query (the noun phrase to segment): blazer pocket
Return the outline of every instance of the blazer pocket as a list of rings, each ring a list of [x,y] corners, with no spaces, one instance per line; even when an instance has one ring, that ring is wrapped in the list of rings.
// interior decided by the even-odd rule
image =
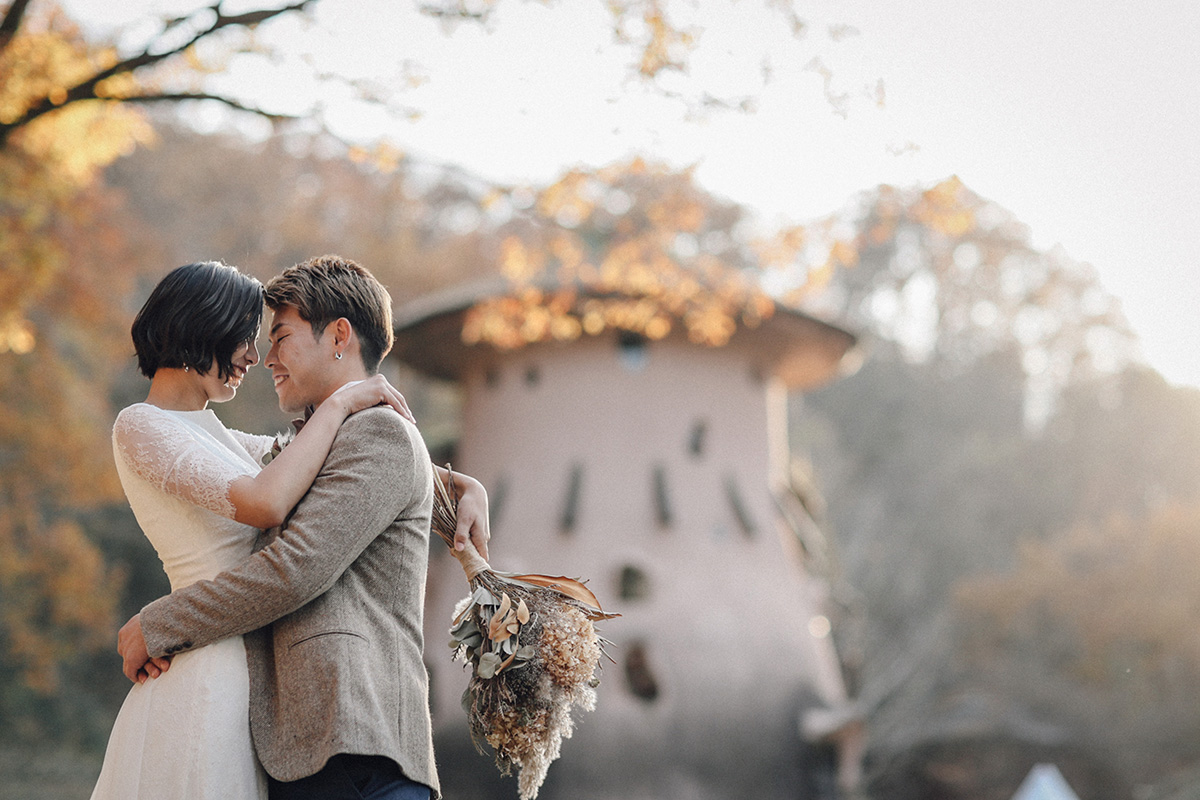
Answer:
[[[365,636],[358,632],[350,630],[328,630],[308,635],[297,640],[288,645],[288,649],[290,650],[302,644],[318,639],[331,636],[350,636],[358,638],[365,642],[369,641]]]

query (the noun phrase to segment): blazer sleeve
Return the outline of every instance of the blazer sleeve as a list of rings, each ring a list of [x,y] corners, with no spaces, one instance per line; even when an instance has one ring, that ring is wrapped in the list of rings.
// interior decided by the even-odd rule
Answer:
[[[180,589],[147,605],[141,612],[142,629],[151,656],[162,656],[199,647],[217,640],[260,628],[294,611],[328,590],[375,538],[413,508],[417,469],[430,468],[416,462],[416,428],[389,409],[368,409],[348,417],[339,430],[326,461],[313,484],[276,538],[235,568]]]

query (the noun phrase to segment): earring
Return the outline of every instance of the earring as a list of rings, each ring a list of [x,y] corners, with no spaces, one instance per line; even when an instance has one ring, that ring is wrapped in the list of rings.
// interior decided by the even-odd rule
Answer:
[[[335,353],[335,357],[337,360],[341,360],[343,356],[342,357],[342,353],[338,352],[339,353]]]
[[[190,371],[190,366],[185,364],[184,370],[185,372],[186,373]]]

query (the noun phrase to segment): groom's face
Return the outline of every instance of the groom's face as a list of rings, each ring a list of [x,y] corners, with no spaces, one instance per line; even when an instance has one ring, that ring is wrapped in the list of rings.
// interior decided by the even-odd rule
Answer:
[[[310,324],[291,306],[284,306],[274,312],[269,334],[270,348],[263,365],[271,370],[281,409],[290,413],[303,412],[308,405],[318,405],[327,394],[328,373],[334,357],[330,336],[316,337]]]

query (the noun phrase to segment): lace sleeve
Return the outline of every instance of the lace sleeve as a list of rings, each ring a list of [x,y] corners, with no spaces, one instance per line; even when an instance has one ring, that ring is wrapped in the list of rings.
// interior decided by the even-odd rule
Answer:
[[[275,437],[245,433],[234,429],[229,429],[229,433],[245,450],[248,454],[257,464],[262,465],[262,459],[265,454],[270,451],[275,441]]]
[[[136,405],[125,409],[118,416],[113,429],[114,449],[126,465],[137,475],[162,491],[227,518],[233,519],[235,510],[229,496],[231,483],[248,473],[231,459],[224,459],[184,424],[153,406]]]

